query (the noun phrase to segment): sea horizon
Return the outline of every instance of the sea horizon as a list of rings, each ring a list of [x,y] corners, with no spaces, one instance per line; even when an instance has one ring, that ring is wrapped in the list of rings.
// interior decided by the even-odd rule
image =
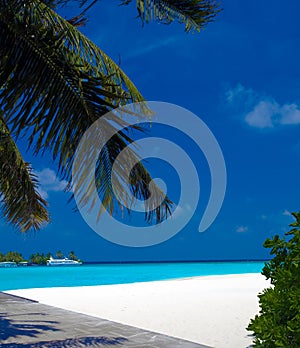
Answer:
[[[170,263],[216,263],[221,262],[219,263],[226,262],[267,262],[271,260],[273,258],[259,259],[261,258],[257,259],[214,259],[192,260],[154,260],[132,261],[127,261],[129,260],[121,261],[123,260],[117,261],[83,261],[84,264],[137,264],[143,264]]]

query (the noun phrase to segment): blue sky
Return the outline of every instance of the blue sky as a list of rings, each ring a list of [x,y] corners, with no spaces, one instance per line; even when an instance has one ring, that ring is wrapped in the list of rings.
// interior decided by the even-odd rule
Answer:
[[[143,248],[123,247],[107,241],[91,230],[79,214],[72,211],[74,204],[67,203],[69,196],[63,192],[64,184],[55,174],[55,167],[47,156],[35,158],[21,145],[26,159],[32,163],[40,179],[41,191],[48,200],[51,217],[51,223],[40,231],[23,235],[7,225],[4,220],[0,221],[1,230],[0,251],[17,250],[27,256],[33,252],[62,251],[67,254],[71,249],[83,259],[89,261],[195,260],[220,259],[254,259],[267,257],[269,252],[262,247],[263,240],[275,234],[287,231],[292,219],[289,212],[300,210],[299,199],[300,141],[299,137],[300,123],[300,45],[298,16],[300,5],[298,1],[292,0],[283,6],[283,2],[278,0],[252,1],[225,0],[222,5],[223,9],[215,21],[199,34],[185,34],[183,26],[175,23],[168,26],[155,23],[143,26],[137,18],[134,6],[118,7],[116,2],[102,0],[90,11],[90,21],[82,31],[114,59],[120,62],[123,69],[134,82],[147,100],[164,101],[182,106],[200,117],[208,125],[220,144],[226,163],[228,177],[226,196],[221,210],[216,220],[206,232],[198,234],[197,229],[209,196],[210,184],[209,175],[204,161],[195,145],[168,130],[156,129],[157,134],[178,140],[197,164],[201,181],[201,197],[197,211],[187,226],[173,238],[159,245]],[[178,197],[176,175],[168,172],[166,179],[169,196]],[[167,174],[160,172],[161,166],[154,160],[150,164],[150,170],[157,178]]]

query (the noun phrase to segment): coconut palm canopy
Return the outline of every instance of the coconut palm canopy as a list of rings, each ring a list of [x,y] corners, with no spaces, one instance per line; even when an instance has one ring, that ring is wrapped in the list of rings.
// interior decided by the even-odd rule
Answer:
[[[59,6],[72,0],[43,0],[0,0],[0,180],[1,208],[3,216],[22,231],[40,228],[43,223],[49,221],[47,203],[38,193],[38,182],[29,163],[23,159],[14,139],[24,135],[28,141],[28,146],[36,155],[49,150],[58,165],[58,173],[70,183],[72,179],[71,170],[75,151],[84,132],[100,117],[117,107],[134,102],[143,102],[143,97],[123,71],[98,47],[79,31],[79,26],[84,23],[86,11],[97,1],[77,1],[82,8],[79,16],[68,21],[58,14]],[[155,20],[167,23],[177,20],[185,24],[185,31],[199,30],[214,18],[218,11],[218,6],[214,1],[195,0],[181,1],[137,0],[136,5],[139,16],[144,23]],[[116,157],[132,141],[130,131],[142,130],[133,126],[125,131],[119,131],[106,145],[100,156],[96,173],[97,188],[106,208],[112,213],[116,203],[109,174]],[[137,197],[145,199],[149,197],[149,183],[152,177],[140,161],[132,170],[130,181],[131,189]],[[158,188],[153,199],[153,209],[146,213],[146,219],[160,221],[169,215],[172,202],[166,196],[156,208],[155,200],[160,201],[162,193]],[[125,179],[120,168],[118,190],[123,191]],[[121,4],[127,5],[132,0],[122,0]],[[140,111],[149,115],[150,111],[145,108]],[[135,153],[131,152],[129,156],[135,161]]]

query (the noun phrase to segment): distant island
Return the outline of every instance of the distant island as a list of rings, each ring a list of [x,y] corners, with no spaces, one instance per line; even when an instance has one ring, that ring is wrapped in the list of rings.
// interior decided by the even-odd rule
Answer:
[[[24,259],[21,253],[20,253],[16,251],[10,251],[5,254],[4,254],[0,252],[0,263],[3,262],[14,262],[18,265],[26,265],[24,264],[31,265],[47,265],[47,261],[51,259],[53,255],[49,252],[45,254],[46,253],[38,253],[31,254],[29,260]],[[68,255],[68,259],[75,261],[82,262],[75,254],[74,251],[70,251]],[[56,252],[55,257],[62,260],[66,257],[64,255],[60,250]]]

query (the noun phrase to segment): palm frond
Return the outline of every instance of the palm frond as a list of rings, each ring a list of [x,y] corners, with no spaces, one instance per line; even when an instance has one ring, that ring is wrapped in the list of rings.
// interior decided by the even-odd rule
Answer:
[[[157,21],[168,24],[176,20],[185,24],[185,30],[188,32],[192,30],[200,31],[201,28],[205,26],[214,19],[214,18],[220,11],[220,4],[215,0],[136,0],[136,5],[139,15],[143,22]],[[122,4],[128,4],[132,2],[132,0],[122,0]]]
[[[187,32],[195,30],[199,31],[215,18],[217,14],[221,11],[220,5],[221,1],[213,0],[135,0],[138,13],[138,15],[145,24],[152,21],[156,21],[168,24],[176,20],[185,24],[185,29]],[[87,6],[81,13],[82,15],[87,13],[98,0],[60,0],[56,3],[65,4],[72,1],[78,2],[80,7]],[[134,0],[120,0],[122,5],[129,5]]]
[[[19,1],[10,1],[8,7],[6,1],[0,1],[3,6],[0,13],[0,56],[2,67],[0,74],[0,102],[7,118],[17,135],[26,130],[30,133],[30,145],[35,141],[35,151],[51,149],[55,159],[58,155],[60,169],[64,171],[72,158],[77,145],[83,133],[94,121],[113,108],[131,101],[143,101],[142,97],[129,79],[115,63],[75,28],[39,1],[26,1],[26,6],[18,6]]]
[[[172,201],[160,190],[158,186],[153,184],[151,176],[143,165],[139,157],[135,154],[134,150],[128,148],[132,141],[128,134],[125,123],[112,112],[107,117],[108,122],[101,120],[101,128],[95,124],[89,134],[84,136],[84,151],[80,148],[73,173],[74,190],[79,208],[83,207],[92,210],[97,201],[97,196],[95,196],[94,177],[95,176],[96,189],[106,210],[112,214],[117,205],[123,211],[125,208],[129,214],[131,206],[134,202],[132,197],[143,200],[145,200],[145,217],[146,221],[151,222],[155,218],[157,223],[161,222],[171,214]],[[126,153],[122,159],[117,161],[117,157],[126,149]],[[107,134],[115,134],[109,140]],[[100,218],[102,211],[101,208],[97,217]],[[96,158],[98,164],[93,164]],[[99,148],[102,149],[99,155]],[[113,126],[118,123],[118,127]]]
[[[58,160],[60,174],[69,181],[71,180],[71,170],[76,149],[83,134],[94,122],[112,109],[131,102],[142,102],[143,98],[130,80],[120,68],[103,52],[72,25],[61,17],[39,0],[26,0],[22,2],[15,0],[6,1],[0,0],[0,107],[5,111],[5,120],[17,136],[26,133],[29,137],[29,144],[35,148],[35,153],[48,150],[52,152],[53,158]],[[131,141],[130,137],[123,137],[123,146],[109,145],[105,147],[110,157],[116,157],[123,147]],[[147,182],[141,177],[135,176],[131,183],[142,193],[147,192]],[[103,196],[107,195],[113,200],[107,183],[104,187]],[[142,106],[141,110],[144,114],[149,115],[149,110]],[[151,177],[143,166],[143,177]],[[107,160],[104,170],[109,171],[109,164]],[[135,155],[132,151],[129,156],[135,161]],[[166,200],[159,209],[165,210]],[[113,140],[119,139],[117,134]],[[126,179],[120,178],[120,183]]]
[[[9,131],[5,124],[2,113],[0,111],[0,191],[1,195],[0,202],[0,208],[3,215],[7,220],[22,231],[27,231],[31,229],[38,230],[43,223],[49,222],[49,216],[46,208],[47,204],[45,200],[40,195],[38,191],[38,183],[36,178],[31,169],[30,164],[24,161],[14,141],[11,136]]]

